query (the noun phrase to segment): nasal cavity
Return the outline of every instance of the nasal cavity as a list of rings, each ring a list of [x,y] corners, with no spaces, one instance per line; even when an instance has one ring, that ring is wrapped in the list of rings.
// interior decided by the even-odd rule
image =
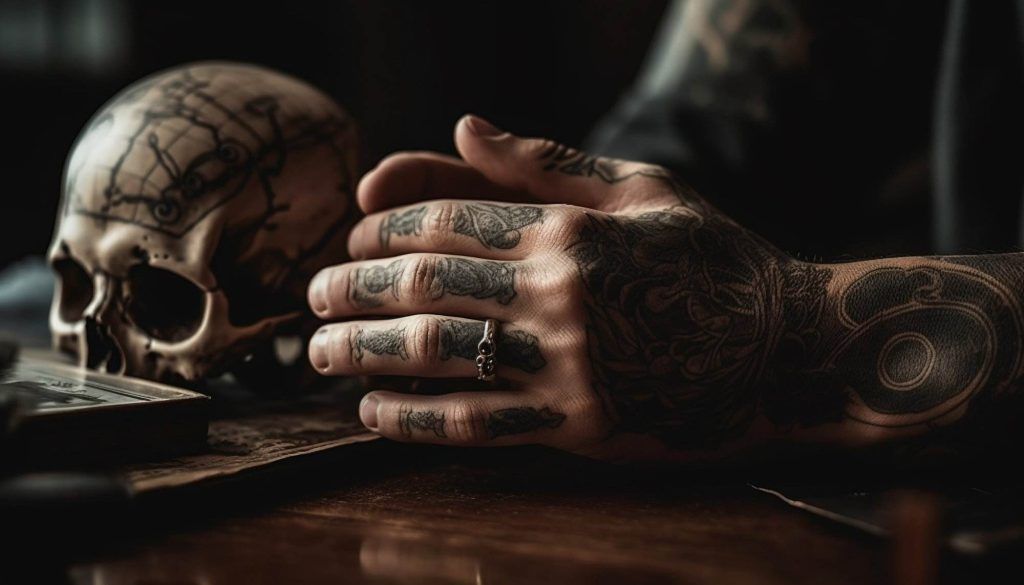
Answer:
[[[110,335],[108,329],[91,318],[87,318],[85,322],[86,364],[88,368],[114,374],[118,374],[123,371],[124,361],[123,355],[120,347],[116,340]]]

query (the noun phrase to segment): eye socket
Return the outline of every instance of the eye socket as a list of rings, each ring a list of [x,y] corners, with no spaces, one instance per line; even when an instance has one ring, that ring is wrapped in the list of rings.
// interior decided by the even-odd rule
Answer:
[[[200,288],[186,278],[169,271],[145,265],[139,265],[130,269],[125,285],[126,289],[126,313],[130,321],[137,327],[155,339],[172,342],[182,341],[192,336],[200,326],[205,308],[206,296]]]
[[[66,322],[79,321],[94,296],[94,286],[92,278],[83,266],[71,258],[65,257],[54,260],[52,267],[58,277],[59,285],[59,302],[58,307],[60,318]]]

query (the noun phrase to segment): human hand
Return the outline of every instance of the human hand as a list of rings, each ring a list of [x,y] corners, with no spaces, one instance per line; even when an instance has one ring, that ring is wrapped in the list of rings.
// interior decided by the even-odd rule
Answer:
[[[498,320],[497,375],[506,384],[494,390],[430,396],[380,391],[369,392],[360,406],[360,416],[367,427],[391,439],[455,445],[505,445],[537,443],[592,456],[615,459],[701,459],[756,443],[765,433],[760,421],[758,392],[784,322],[782,281],[793,261],[724,216],[658,166],[595,157],[545,140],[518,138],[469,115],[456,125],[455,141],[463,160],[431,153],[401,153],[390,156],[363,178],[356,197],[367,216],[352,230],[348,248],[355,261],[325,269],[310,282],[309,301],[316,314],[326,320],[353,319],[324,326],[310,343],[310,360],[322,375],[396,375],[416,377],[472,378],[485,318]]]

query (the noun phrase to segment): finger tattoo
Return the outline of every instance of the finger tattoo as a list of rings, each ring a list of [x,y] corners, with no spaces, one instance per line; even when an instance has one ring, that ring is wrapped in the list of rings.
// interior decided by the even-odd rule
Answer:
[[[364,307],[375,307],[383,304],[381,295],[390,294],[397,301],[397,284],[403,273],[404,268],[402,260],[396,260],[384,266],[379,265],[356,269],[351,281],[350,298],[355,306]]]
[[[404,405],[400,410],[398,419],[400,431],[407,437],[411,437],[414,431],[423,431],[432,432],[436,437],[443,438],[447,437],[445,426],[446,422],[444,412],[428,410],[418,411]]]
[[[523,229],[528,226],[540,222],[544,212],[541,207],[520,205],[499,205],[487,203],[465,204],[458,208],[454,216],[454,231],[459,234],[475,238],[486,248],[511,249],[517,246],[521,238]]]
[[[480,261],[461,258],[443,258],[438,267],[433,298],[437,299],[449,294],[460,296],[471,296],[477,299],[495,298],[500,304],[508,305],[516,295],[515,284],[516,267],[512,263],[488,261]]]
[[[354,363],[360,363],[366,352],[378,355],[395,355],[404,361],[408,359],[405,340],[406,332],[404,328],[394,328],[385,330],[358,330],[352,345],[352,355]]]
[[[387,250],[391,235],[405,236],[412,235],[419,235],[422,231],[422,225],[427,209],[426,205],[413,209],[389,214],[385,220],[381,222],[379,230],[379,237],[382,248]]]
[[[583,151],[552,142],[540,155],[544,171],[553,171],[568,175],[584,177],[595,177],[610,185],[618,182],[624,178],[619,168],[621,163],[613,159],[595,156]]]
[[[497,358],[499,363],[530,373],[535,373],[544,367],[547,363],[538,346],[538,337],[520,330],[499,331],[497,349]],[[442,321],[440,339],[440,359],[445,360],[455,356],[474,361],[478,353],[478,344],[483,336],[484,323],[477,321],[464,321],[447,319]]]
[[[540,409],[529,407],[516,407],[497,410],[491,413],[485,423],[488,434],[491,438],[524,433],[545,428],[552,429],[559,427],[567,417],[562,413],[555,412],[547,407]]]

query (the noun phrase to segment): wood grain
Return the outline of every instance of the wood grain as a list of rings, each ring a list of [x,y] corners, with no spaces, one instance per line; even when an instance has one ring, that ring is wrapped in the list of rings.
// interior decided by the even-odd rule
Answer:
[[[791,509],[772,498],[754,491],[736,476],[705,472],[672,473],[613,468],[538,449],[462,450],[382,444],[365,446],[360,456],[288,471],[261,481],[225,486],[219,496],[192,497],[168,506],[138,522],[137,531],[103,550],[75,561],[69,568],[72,583],[134,583],[591,583],[872,583],[886,580],[887,554],[883,545]]]

